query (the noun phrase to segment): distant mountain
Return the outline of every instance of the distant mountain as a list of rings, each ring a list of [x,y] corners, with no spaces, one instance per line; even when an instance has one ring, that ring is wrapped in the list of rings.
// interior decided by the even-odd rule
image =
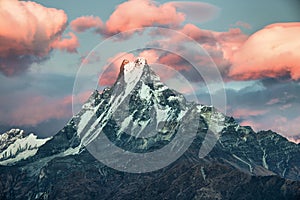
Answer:
[[[140,58],[133,62],[123,61],[119,75],[114,85],[101,92],[95,91],[83,106],[81,111],[71,119],[65,127],[42,145],[36,146],[37,152],[17,161],[7,159],[0,167],[0,199],[256,199],[300,199],[300,146],[271,131],[254,132],[250,127],[240,126],[232,117],[228,117],[219,112],[215,108],[186,101],[183,95],[169,88],[161,82],[159,77],[152,71],[145,59]],[[12,145],[20,143],[19,133],[1,143],[1,155]],[[153,152],[165,152],[169,152],[168,156],[157,153],[150,157],[146,157]],[[201,154],[203,148],[211,152],[206,156]],[[166,163],[171,163],[154,171],[152,169]],[[207,138],[213,136],[210,132],[216,133],[216,138]]]
[[[11,129],[11,130],[4,133],[0,135],[0,165],[10,165],[15,163],[21,160],[23,160],[35,155],[38,150],[38,148],[44,144],[44,143],[50,139],[51,138],[43,139],[38,139],[37,136],[32,133],[28,135],[25,135],[24,131],[19,129]]]

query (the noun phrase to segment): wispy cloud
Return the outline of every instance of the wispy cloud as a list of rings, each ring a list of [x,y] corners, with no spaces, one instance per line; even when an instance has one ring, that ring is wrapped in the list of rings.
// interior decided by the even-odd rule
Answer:
[[[77,18],[70,23],[70,25],[73,31],[78,32],[83,32],[93,28],[96,30],[94,31],[99,31],[103,28],[103,24],[102,20],[98,17],[94,16],[82,16],[78,18]]]

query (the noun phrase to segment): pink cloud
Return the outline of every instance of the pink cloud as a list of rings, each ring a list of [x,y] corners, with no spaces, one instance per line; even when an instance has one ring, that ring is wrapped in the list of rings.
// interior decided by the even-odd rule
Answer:
[[[255,131],[257,131],[264,130],[263,125],[259,123],[255,122],[251,120],[244,120],[239,124],[242,126],[249,126]]]
[[[170,66],[172,68],[173,68],[178,71],[186,70],[190,69],[185,65],[187,64],[182,57],[176,54],[172,53],[166,53],[168,54],[161,55],[159,59],[159,63]]]
[[[202,22],[210,20],[214,18],[218,15],[220,9],[211,4],[198,2],[181,2],[177,1],[160,4],[152,0],[129,0],[117,6],[115,10],[110,16],[108,20],[104,23],[102,21],[99,17],[89,16],[83,16],[76,19],[71,22],[71,28],[77,32],[82,32],[95,27],[95,31],[105,36],[109,36],[120,33],[125,36],[132,34],[130,33],[126,34],[122,33],[134,29],[152,26],[159,26],[173,28],[179,28],[185,20],[191,21]]]
[[[292,104],[286,104],[279,107],[280,110],[285,110],[292,107]]]
[[[92,91],[86,91],[75,95],[66,95],[62,97],[52,97],[41,95],[34,93],[31,94],[26,91],[15,94],[1,98],[2,101],[7,102],[12,102],[13,106],[9,107],[0,107],[0,123],[7,124],[11,126],[35,126],[39,124],[48,120],[55,119],[67,119],[72,117],[72,115],[77,113],[72,113],[72,102],[75,106],[80,105],[82,106],[85,101],[91,96]],[[20,95],[22,100],[21,104],[18,100],[14,100],[20,98]],[[10,99],[14,99],[13,101]]]
[[[300,38],[298,37],[300,30],[300,23],[280,23],[278,24],[272,24],[253,34],[250,37],[242,32],[239,28],[230,29],[226,32],[219,32],[201,29],[193,24],[187,24],[180,30],[188,36],[200,43],[202,46],[209,54],[221,71],[225,79],[232,80],[244,80],[259,79],[267,77],[271,77],[274,78],[288,75],[295,80],[300,80]],[[183,42],[181,38],[173,38],[169,41],[178,42]]]
[[[299,121],[300,121],[300,117],[295,118],[291,119],[286,119],[288,118],[278,115],[272,115],[274,116],[269,116],[258,121],[256,120],[246,119],[241,122],[240,125],[245,126],[250,126],[256,131],[266,130],[270,130],[270,129],[283,136],[288,138],[288,139],[292,140],[293,137],[299,135],[300,126]]]
[[[250,109],[252,110],[248,109],[238,109],[234,110],[232,115],[237,118],[242,118],[246,117],[248,118],[253,116],[257,116],[266,114],[269,111],[265,110],[256,110]]]
[[[245,22],[241,21],[237,21],[234,25],[231,26],[235,26],[240,27],[247,29],[252,29],[252,26],[249,24]]]
[[[161,5],[156,4],[154,1],[148,0],[130,0],[117,6],[116,10],[112,14],[108,20],[105,25],[106,30],[105,30],[108,35],[114,34],[132,29],[139,28],[156,25],[159,25],[171,27],[176,27],[180,25],[185,19],[185,15],[183,13],[177,12],[175,7],[171,4],[166,3]]]
[[[97,30],[99,30],[103,27],[103,23],[101,19],[99,17],[91,16],[84,16],[77,18],[70,23],[70,25],[73,31],[78,32],[83,32],[89,29],[94,28]]]
[[[180,49],[177,51],[184,51],[183,53],[188,55],[193,56],[194,60],[199,64],[199,66],[208,68],[212,66],[212,60],[216,64],[224,78],[227,78],[228,69],[231,65],[230,59],[239,49],[247,39],[249,37],[238,28],[230,29],[224,32],[220,32],[202,29],[192,24],[187,24],[177,31],[184,33],[187,36],[199,43],[204,50],[208,53],[209,57],[205,54],[201,55],[191,55],[188,49]],[[173,35],[168,36],[164,31],[159,31],[152,34],[159,34],[163,35],[169,39],[158,41],[160,47],[164,47],[168,48],[169,43],[174,43],[180,45],[185,43],[186,38],[179,34]]]
[[[62,51],[66,51],[70,53],[77,53],[77,48],[79,47],[79,43],[77,38],[75,34],[71,32],[67,35],[71,38],[65,38],[58,40],[54,41],[51,45],[52,48],[58,49]]]
[[[151,49],[150,50],[146,50],[142,51],[139,55],[139,57],[143,57],[147,59],[147,62],[150,66],[153,63],[157,63],[159,58],[159,54],[158,54],[157,50]]]
[[[47,55],[50,49],[49,45],[56,36],[64,30],[67,22],[67,16],[63,10],[59,10],[52,8],[47,8],[37,3],[13,0],[5,0],[1,1],[0,14],[0,33],[1,37],[0,44],[0,56],[5,57],[13,53],[17,55],[23,55],[32,54],[38,56],[42,56]]]
[[[100,62],[100,55],[95,53],[96,52],[92,52],[88,54],[87,52],[85,55],[81,56],[81,63],[82,65],[86,65],[98,62],[99,60]]]
[[[15,75],[26,71],[32,63],[40,62],[46,59],[52,49],[56,48],[70,52],[74,52],[77,45],[75,35],[70,35],[72,39],[61,39],[61,35],[65,29],[67,22],[67,16],[64,11],[53,8],[48,8],[34,2],[29,1],[7,0],[2,0],[0,8],[0,71],[6,75]],[[69,43],[70,47],[67,46]]]
[[[5,119],[0,120],[5,121],[11,125],[16,126],[30,125],[34,126],[42,122],[46,121],[50,119],[60,119],[72,116],[71,103],[71,98],[68,96],[61,99],[51,98],[43,96],[33,96],[22,99],[23,103],[10,112],[5,115]]]
[[[276,104],[280,102],[280,99],[279,98],[275,98],[273,99],[272,99],[265,104],[267,105],[271,105]]]
[[[300,31],[300,23],[279,23],[277,24],[272,24],[253,34],[248,39],[230,59],[233,65],[230,70],[229,74],[232,78],[240,80],[258,79],[266,77],[279,77],[288,75],[295,80],[300,80],[300,39],[299,35]]]
[[[215,44],[216,42],[213,31],[205,30],[200,29],[200,28],[195,25],[191,24],[186,24],[180,31],[186,35],[197,41],[201,43],[211,43]]]

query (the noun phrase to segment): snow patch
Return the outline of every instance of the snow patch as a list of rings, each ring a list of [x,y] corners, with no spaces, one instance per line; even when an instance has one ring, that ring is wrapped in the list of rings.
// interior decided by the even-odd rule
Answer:
[[[30,157],[35,155],[37,152],[39,147],[46,143],[51,138],[39,139],[38,140],[37,136],[31,133],[31,134],[26,137],[17,139],[15,142],[8,146],[5,150],[0,153],[0,164],[5,165],[14,163],[21,160],[24,160]]]
[[[253,169],[252,165],[242,159],[234,154],[232,154],[234,158],[235,158],[245,164],[249,166],[249,170],[252,174],[253,171]]]
[[[200,113],[201,111],[201,116],[205,119],[209,127],[209,128],[212,132],[220,134],[221,132],[225,127],[225,115],[220,112],[216,111],[215,108],[211,107],[202,107]],[[202,112],[203,108],[209,108],[213,110],[210,112]]]
[[[268,169],[268,166],[266,160],[267,154],[266,153],[266,149],[262,149],[263,151],[263,155],[262,159],[263,167],[266,167],[264,168]]]
[[[150,87],[143,83],[142,84],[140,92],[140,98],[144,100],[148,100],[146,101],[150,100],[151,96],[150,90],[151,91]]]

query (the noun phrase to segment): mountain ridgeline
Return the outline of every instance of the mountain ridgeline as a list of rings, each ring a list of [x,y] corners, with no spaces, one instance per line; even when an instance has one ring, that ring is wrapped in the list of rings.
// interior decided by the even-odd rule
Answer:
[[[74,116],[63,129],[54,136],[44,140],[40,140],[33,136],[19,136],[14,131],[6,133],[5,137],[0,138],[0,199],[136,199],[256,199],[300,199],[300,146],[271,131],[265,131],[255,132],[249,127],[240,126],[233,118],[224,115],[211,106],[200,105],[186,100],[183,95],[167,87],[151,69],[144,58],[138,58],[135,62],[123,61],[118,78],[113,86],[105,89],[101,92],[94,91],[79,113]],[[199,151],[203,145],[207,145],[207,133],[212,129],[218,136],[216,143],[206,157],[199,156]],[[154,152],[163,152],[164,148],[170,146],[169,155],[159,154]],[[129,155],[149,155],[153,155],[150,160],[143,156],[135,159]],[[171,157],[175,160],[162,167],[154,169],[165,161],[172,161]],[[129,153],[125,157],[115,156],[120,154],[119,149]],[[30,141],[35,141],[36,145],[30,146]],[[28,145],[23,146],[22,141],[27,141]],[[13,150],[21,146],[18,151]]]

